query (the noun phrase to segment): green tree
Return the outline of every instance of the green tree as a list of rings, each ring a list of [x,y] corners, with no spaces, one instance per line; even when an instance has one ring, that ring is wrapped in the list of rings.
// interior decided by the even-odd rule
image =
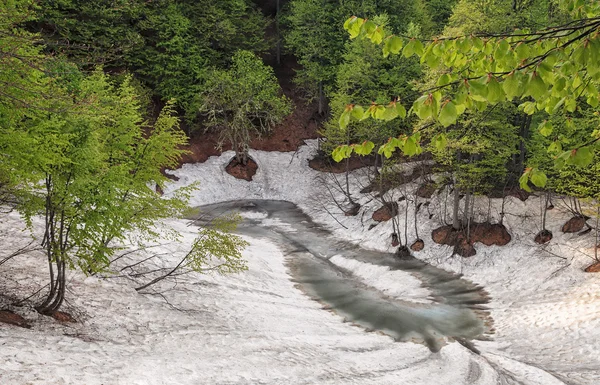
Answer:
[[[44,217],[44,234],[41,240],[49,269],[49,289],[45,300],[36,307],[42,314],[50,314],[60,308],[65,297],[67,268],[78,268],[89,274],[108,269],[116,244],[134,234],[142,241],[158,236],[156,227],[163,218],[181,215],[187,208],[187,199],[193,186],[179,191],[168,197],[160,198],[152,186],[162,186],[167,180],[160,170],[176,167],[183,152],[180,148],[187,140],[179,128],[172,104],[168,104],[153,124],[144,122],[136,94],[127,77],[116,87],[100,69],[88,76],[77,70],[76,66],[60,57],[46,56],[37,36],[23,31],[19,26],[32,15],[30,1],[1,2],[3,11],[0,15],[0,80],[3,84],[0,97],[0,197],[7,198],[31,225],[35,216]],[[244,269],[239,252],[245,243],[238,238],[225,236],[220,238],[209,232],[203,232],[188,255],[187,262],[191,269],[202,271],[209,254],[224,262],[218,270],[223,272]]]
[[[369,37],[373,42],[382,44],[384,52],[400,53],[390,49],[392,42],[403,47],[401,52],[406,58],[415,55],[430,68],[451,67],[453,73],[444,73],[439,76],[435,87],[414,102],[411,110],[422,119],[432,118],[445,127],[455,124],[459,116],[467,110],[483,110],[491,104],[517,99],[521,101],[519,108],[529,116],[540,110],[550,114],[576,111],[582,100],[593,107],[598,106],[598,80],[600,76],[600,66],[597,57],[600,52],[600,5],[595,2],[591,3],[574,0],[559,4],[557,10],[570,16],[570,21],[561,25],[543,28],[537,31],[526,29],[488,36],[468,35],[435,39],[425,44],[420,40],[388,35],[373,22],[354,17],[344,23],[352,38],[361,35]],[[574,149],[561,153],[557,158],[559,163],[586,165],[593,159],[591,148],[600,139],[600,131],[594,131],[587,142],[580,142]],[[538,170],[530,169],[521,177],[521,184],[525,189],[530,178],[535,184],[543,185],[546,178],[538,177]],[[390,154],[394,149],[402,147],[402,143],[392,141],[382,149]],[[353,117],[353,107],[344,112],[343,121]],[[375,109],[370,108],[366,113],[376,118]],[[341,148],[340,152],[345,156],[353,151]],[[434,138],[442,143],[446,139]],[[385,108],[391,110],[395,107],[390,105]]]
[[[199,112],[206,117],[206,125],[210,128],[218,128],[221,132],[218,145],[221,146],[226,141],[230,142],[236,154],[237,162],[246,165],[248,158],[249,145],[252,134],[267,134],[273,126],[291,112],[291,104],[287,97],[281,94],[279,85],[271,67],[265,65],[260,58],[248,51],[238,51],[233,57],[231,67],[227,70],[214,70],[207,81],[205,89],[198,97]]]
[[[59,0],[40,3],[35,22],[27,23],[31,31],[41,31],[49,51],[64,53],[83,68],[89,70],[100,64],[111,73],[128,70],[150,87],[158,98],[164,101],[175,99],[178,107],[188,112],[195,108],[191,103],[202,87],[211,66],[224,66],[237,49],[245,49],[262,53],[270,44],[264,38],[267,21],[250,0],[201,1],[181,0],[174,1],[160,0],[156,1],[128,0],[107,1]]]
[[[346,37],[339,21],[344,19],[354,14],[388,14],[390,27],[396,30],[405,31],[411,20],[421,20],[424,16],[419,14],[419,8],[416,1],[400,2],[394,0],[370,1],[295,0],[290,2],[285,19],[287,30],[284,35],[286,47],[296,56],[302,68],[297,71],[296,83],[304,89],[309,100],[319,100],[319,113],[324,113],[325,105],[325,98],[328,88],[332,86],[335,80],[338,65],[342,63]]]

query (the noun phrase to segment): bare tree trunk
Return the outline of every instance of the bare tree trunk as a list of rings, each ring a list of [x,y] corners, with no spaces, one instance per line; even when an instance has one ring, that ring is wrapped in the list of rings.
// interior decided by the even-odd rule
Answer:
[[[464,211],[463,214],[463,222],[462,220],[463,225],[467,223],[469,218],[469,214],[470,202],[471,195],[469,190],[468,189],[465,193]]]
[[[459,213],[460,201],[460,192],[458,187],[455,183],[454,187],[454,191],[453,212],[453,218],[452,223],[453,229],[458,230],[460,229]]]
[[[277,37],[276,54],[276,61],[277,65],[281,65],[281,43],[280,24],[280,20],[279,22],[280,14],[280,0],[276,0],[276,13],[275,17],[276,21],[276,33]]]
[[[323,87],[323,83],[321,82],[319,82],[318,91],[318,111],[319,115],[323,115],[324,111],[324,100]]]
[[[543,206],[542,225],[542,230],[546,230],[546,225],[547,213],[547,209],[549,198],[550,193],[547,190],[545,193],[544,206]]]
[[[594,258],[596,262],[600,262],[600,259],[598,259],[598,223],[600,220],[600,202],[597,202],[598,207],[596,207],[596,239],[594,243]]]

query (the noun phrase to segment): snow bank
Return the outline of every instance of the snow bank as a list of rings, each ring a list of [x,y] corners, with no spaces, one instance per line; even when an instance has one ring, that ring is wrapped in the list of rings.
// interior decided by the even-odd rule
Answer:
[[[467,259],[452,255],[451,247],[435,244],[429,236],[432,230],[450,220],[451,198],[444,189],[429,199],[419,198],[418,202],[429,201],[429,205],[420,209],[417,222],[418,235],[425,240],[425,248],[415,256],[436,266],[462,274],[468,279],[485,287],[492,297],[490,309],[496,331],[489,342],[476,342],[485,357],[499,365],[511,376],[522,379],[524,383],[539,383],[523,366],[545,378],[549,375],[561,383],[600,384],[600,275],[583,273],[583,269],[592,262],[592,237],[561,233],[560,228],[572,214],[558,206],[548,214],[547,228],[553,232],[554,238],[549,245],[539,246],[532,239],[542,229],[538,218],[540,199],[534,196],[523,202],[513,197],[507,197],[502,210],[502,200],[476,197],[475,221],[484,221],[490,216],[492,221],[502,220],[514,240],[506,247],[476,245],[477,255]],[[259,171],[253,182],[237,180],[222,171],[233,154],[227,153],[201,164],[187,165],[172,173],[181,178],[171,189],[200,180],[200,190],[193,203],[198,205],[233,199],[283,199],[296,203],[316,221],[328,227],[336,237],[360,244],[364,247],[391,252],[390,237],[393,230],[390,222],[378,224],[369,217],[380,206],[371,195],[358,193],[368,182],[363,170],[352,172],[350,181],[353,198],[364,207],[357,217],[347,217],[331,201],[331,194],[341,201],[343,197],[339,192],[327,190],[321,181],[336,178],[343,183],[342,177],[317,172],[308,167],[308,161],[316,151],[315,141],[309,141],[295,153],[271,153],[252,151],[251,155],[259,165]],[[402,223],[407,209],[407,240],[409,244],[416,239],[413,214],[414,206],[409,193],[409,199],[398,202]],[[382,282],[356,265],[351,270],[379,289],[392,293],[396,282]],[[399,190],[388,192],[388,199],[396,200],[419,185],[417,180]],[[409,174],[415,163],[403,166]]]
[[[139,295],[125,281],[88,278],[73,272],[70,276],[70,305],[82,311],[80,324],[63,325],[30,312],[25,315],[34,322],[30,330],[0,324],[0,384],[424,384],[600,384],[600,275],[584,274],[581,269],[590,263],[591,237],[561,234],[560,227],[570,215],[560,208],[550,212],[548,227],[555,235],[549,246],[535,245],[532,237],[540,230],[536,216],[539,211],[539,200],[533,196],[525,202],[508,197],[503,221],[514,239],[507,247],[477,245],[477,256],[467,259],[451,255],[451,248],[432,243],[429,233],[447,218],[446,192],[439,193],[418,214],[418,233],[425,241],[425,249],[415,256],[437,266],[464,274],[465,278],[484,286],[491,296],[490,310],[496,331],[487,341],[475,341],[479,356],[454,342],[433,355],[423,345],[393,342],[389,337],[371,333],[343,322],[339,316],[323,310],[295,288],[289,279],[280,250],[266,240],[249,239],[251,245],[244,254],[249,262],[249,272],[230,276],[187,275],[176,284],[157,287],[170,303],[158,295]],[[318,222],[332,230],[334,236],[378,250],[390,251],[391,223],[376,224],[369,216],[379,206],[369,195],[357,193],[368,182],[360,169],[351,175],[352,196],[364,207],[357,217],[346,217],[331,201],[330,197],[343,198],[337,191],[328,191],[322,182],[337,177],[317,172],[306,166],[316,147],[311,141],[294,153],[250,152],[260,168],[252,182],[235,179],[223,171],[233,154],[230,152],[171,172],[181,179],[166,188],[166,194],[181,186],[200,181],[200,188],[191,203],[199,205],[235,199],[286,199],[299,205]],[[336,257],[331,261],[350,270],[366,283],[395,296],[420,296],[416,281],[341,257]],[[1,285],[34,292],[46,279],[41,256],[29,255],[0,266]],[[193,229],[180,220],[171,223],[186,234],[181,243],[169,243],[156,252],[179,255],[193,239]],[[476,219],[500,217],[502,201],[477,198]],[[11,214],[0,227],[4,229],[17,228],[20,219]],[[412,214],[407,219],[407,242],[416,239]],[[412,213],[414,203],[399,201],[399,211]],[[404,192],[392,190],[388,197],[397,200]],[[13,232],[10,239],[19,239],[21,233]],[[417,187],[417,180],[405,189]]]
[[[344,322],[340,317],[323,309],[296,289],[289,279],[282,254],[271,242],[249,238],[250,246],[244,253],[250,269],[242,274],[223,276],[190,275],[178,280],[177,285],[162,283],[155,289],[168,299],[168,303],[159,295],[140,295],[119,279],[86,278],[76,272],[69,276],[71,305],[84,311],[79,324],[62,324],[47,318],[35,322],[30,330],[0,324],[1,357],[0,381],[3,385],[32,384],[121,384],[125,385],[194,384],[391,384],[405,383],[428,384],[434,378],[436,384],[493,384],[498,376],[485,361],[454,344],[433,355],[423,345],[395,343],[390,337],[374,333],[365,333],[363,329]],[[196,230],[183,221],[171,221],[171,225],[185,235],[180,243],[169,243],[153,251],[159,253],[169,253],[172,262],[190,245]],[[29,278],[43,279],[45,272],[27,257],[19,261],[13,260],[7,270],[12,271],[26,265]],[[12,217],[10,226],[18,224],[18,218]]]

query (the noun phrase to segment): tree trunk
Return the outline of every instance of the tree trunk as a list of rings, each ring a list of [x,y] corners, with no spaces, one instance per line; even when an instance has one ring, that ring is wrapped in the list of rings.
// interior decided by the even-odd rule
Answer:
[[[319,82],[318,91],[318,111],[319,115],[323,115],[324,111],[324,102],[323,87],[323,83],[321,82]]]
[[[453,211],[453,215],[452,226],[454,230],[459,230],[461,226],[460,225],[459,217],[460,197],[460,191],[457,185],[455,183],[454,188],[454,192]]]
[[[276,13],[275,17],[276,23],[276,33],[277,37],[276,54],[276,61],[277,65],[281,65],[281,45],[280,24],[279,20],[280,14],[280,0],[276,0]]]

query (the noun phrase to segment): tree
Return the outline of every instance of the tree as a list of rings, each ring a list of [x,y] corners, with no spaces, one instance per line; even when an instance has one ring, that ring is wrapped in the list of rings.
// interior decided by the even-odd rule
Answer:
[[[227,140],[232,146],[238,162],[245,165],[248,160],[249,145],[252,134],[264,134],[269,132],[272,127],[291,112],[291,104],[287,97],[281,94],[279,85],[271,67],[265,65],[260,58],[248,51],[239,51],[233,56],[231,67],[227,70],[213,70],[206,84],[205,89],[198,97],[199,112],[206,117],[206,127],[220,129],[219,147]]]
[[[287,29],[285,36],[285,45],[297,58],[302,67],[297,73],[296,83],[304,89],[309,100],[318,100],[319,104],[318,112],[322,115],[325,111],[325,96],[335,80],[338,65],[342,62],[346,38],[341,25],[339,21],[348,17],[353,14],[387,14],[390,27],[396,30],[405,32],[410,20],[419,20],[423,19],[416,4],[418,1],[400,2],[394,0],[364,1],[296,0],[291,2],[285,18]]]
[[[127,77],[118,83],[98,69],[88,76],[63,57],[45,55],[38,36],[25,32],[20,26],[32,16],[30,1],[10,1],[1,5],[4,11],[0,16],[0,81],[3,85],[0,94],[0,197],[10,197],[10,202],[31,225],[35,216],[44,217],[44,234],[41,240],[49,270],[49,289],[45,300],[36,307],[40,313],[51,314],[61,307],[65,297],[67,269],[77,268],[88,274],[107,269],[116,250],[115,243],[128,238],[146,240],[158,236],[157,227],[162,219],[180,215],[187,209],[187,199],[193,186],[181,190],[168,197],[161,198],[152,187],[161,186],[168,180],[160,170],[176,167],[184,151],[179,148],[186,143],[186,137],[179,128],[172,104],[168,104],[152,125],[144,122],[137,96]],[[209,237],[208,242],[197,240],[187,260],[191,269],[201,270],[209,252],[216,257],[230,256],[222,267],[223,272],[243,268],[238,259],[243,242],[236,242],[235,237],[219,244],[213,234],[204,232],[200,238]],[[207,246],[221,244],[218,254]]]
[[[438,38],[428,42],[385,34],[384,30],[371,21],[355,17],[348,19],[344,25],[352,37],[363,35],[382,45],[384,53],[401,54],[407,57],[418,55],[422,63],[433,69],[444,67],[452,68],[452,73],[441,73],[435,86],[414,102],[411,110],[421,119],[434,118],[443,128],[455,124],[459,116],[467,110],[483,110],[491,104],[517,99],[521,101],[519,108],[529,116],[540,110],[550,114],[576,111],[582,100],[593,107],[598,106],[598,83],[600,79],[600,60],[596,60],[600,52],[600,4],[573,0],[560,5],[559,10],[570,16],[570,22],[534,31],[527,29],[492,35],[470,35]],[[600,140],[600,131],[595,131],[588,141],[578,143],[575,147],[557,156],[557,164],[588,165],[593,157],[591,147]],[[546,178],[538,177],[540,170],[528,169],[521,179],[521,186],[527,190],[529,180],[542,187]],[[382,118],[384,112],[377,112],[382,107],[391,114],[397,114],[395,104],[385,106],[372,106],[363,113],[368,117]],[[391,141],[378,149],[385,154],[405,145],[400,141]],[[340,121],[363,118],[352,111],[358,107],[353,105],[343,113]],[[355,150],[363,151],[363,147],[355,146],[349,150],[345,148],[338,150],[341,155],[348,156]],[[443,144],[445,137],[441,134],[434,139]]]
[[[60,0],[41,3],[35,22],[28,23],[30,30],[42,33],[48,51],[65,54],[83,69],[92,70],[99,64],[112,73],[128,70],[150,87],[158,98],[163,101],[175,99],[178,107],[189,113],[197,107],[191,104],[195,96],[199,93],[211,67],[216,66],[224,67],[236,49],[246,49],[255,52],[264,52],[270,44],[264,38],[267,21],[250,0],[194,1],[188,0],[166,1],[121,0],[109,1]]]

